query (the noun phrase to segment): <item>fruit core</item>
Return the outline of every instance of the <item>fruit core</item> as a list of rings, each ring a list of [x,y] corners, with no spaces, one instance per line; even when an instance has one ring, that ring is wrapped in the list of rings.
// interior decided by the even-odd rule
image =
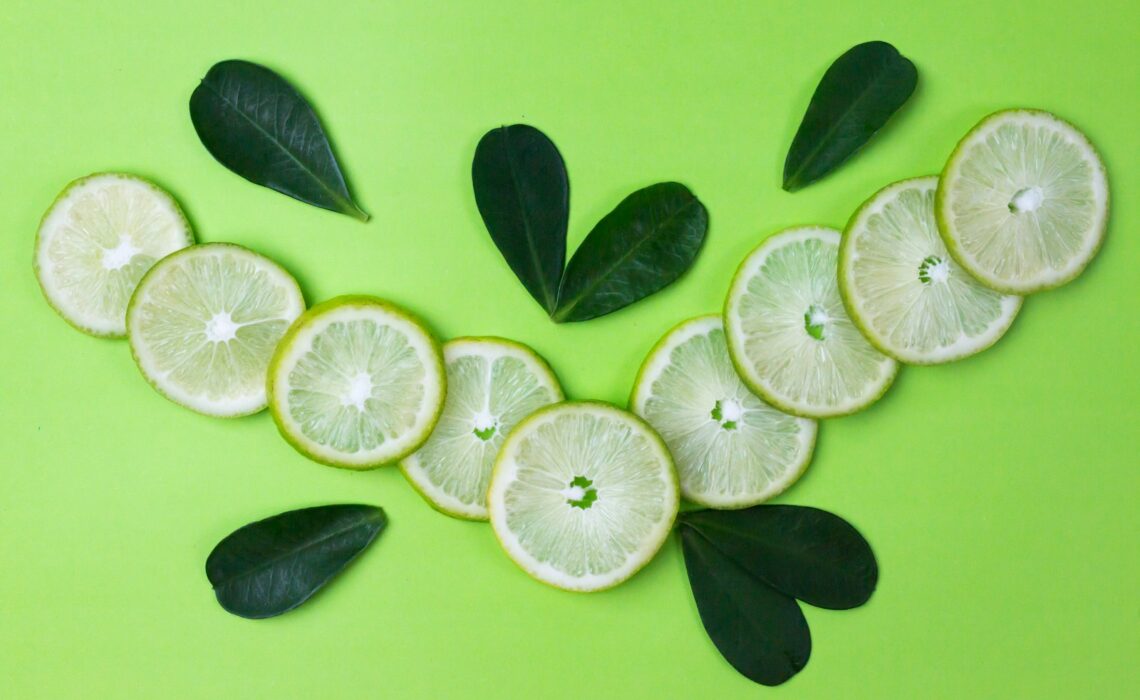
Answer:
[[[214,314],[206,324],[205,333],[207,338],[210,342],[217,343],[228,342],[236,337],[236,332],[239,327],[233,320],[229,313],[225,311],[221,311]]]
[[[126,266],[137,253],[141,252],[141,249],[135,247],[130,236],[126,235],[121,235],[117,245],[113,248],[104,248],[101,261],[105,270],[116,270]]]
[[[724,399],[722,400],[717,400],[711,412],[711,418],[719,423],[724,430],[734,430],[743,413],[743,408],[739,402],[733,399]]]
[[[499,425],[498,420],[487,411],[482,411],[474,415],[472,433],[482,441],[488,441],[494,436],[498,429]]]
[[[1032,212],[1038,209],[1044,200],[1044,194],[1041,188],[1036,186],[1032,186],[1021,189],[1015,193],[1008,204],[1009,211],[1014,214],[1026,212]]]
[[[945,282],[949,276],[949,265],[947,261],[937,256],[932,255],[925,258],[919,266],[919,270],[918,274],[920,281],[926,284],[941,282]]]
[[[822,341],[825,337],[826,326],[830,319],[824,308],[819,304],[811,304],[804,315],[805,331],[812,337],[817,340]]]
[[[571,507],[583,510],[589,509],[597,499],[597,490],[593,486],[593,481],[580,475],[573,478],[567,488],[561,492],[566,499],[567,504]]]
[[[347,390],[341,399],[342,405],[347,406],[354,406],[359,411],[364,411],[366,401],[372,397],[373,384],[371,375],[365,372],[359,372],[350,378]]]

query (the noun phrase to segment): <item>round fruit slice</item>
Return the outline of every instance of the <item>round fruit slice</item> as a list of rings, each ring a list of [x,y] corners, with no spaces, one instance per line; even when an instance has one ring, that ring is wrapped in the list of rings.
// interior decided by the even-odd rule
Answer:
[[[742,508],[760,503],[785,490],[798,479],[810,462],[817,430],[816,421],[794,417],[770,407],[748,390],[737,374],[729,357],[720,315],[690,319],[669,332],[650,353],[641,368],[631,396],[631,409],[653,426],[664,439],[676,462],[683,497],[711,508]]]
[[[904,363],[931,364],[946,362],[977,353],[995,343],[1009,327],[1021,306],[1022,298],[993,291],[973,278],[950,257],[938,233],[934,212],[934,200],[938,177],[925,177],[898,182],[879,191],[856,211],[842,237],[839,260],[839,289],[849,315],[867,338],[880,350]]]
[[[299,451],[315,461],[338,467],[366,469],[403,459],[426,442],[440,415],[445,397],[445,377],[440,346],[427,329],[411,314],[384,300],[366,296],[345,296],[329,300],[310,309],[289,329],[273,356],[269,372],[269,401],[272,415],[282,435]]]
[[[840,233],[832,228],[804,227],[786,230],[768,238],[743,261],[732,282],[725,307],[725,329],[730,355],[744,383],[770,405],[803,417],[822,418],[852,413],[868,406],[885,393],[897,372],[897,363],[874,348],[852,323],[844,308],[838,291],[836,270]]]
[[[1007,110],[987,116],[961,140],[942,172],[935,203],[940,233],[953,257],[970,273],[991,288],[1011,294],[1025,294],[1062,285],[1076,277],[1093,258],[1103,239],[1107,220],[1109,193],[1105,168],[1090,141],[1072,125],[1047,112],[1028,110]]]
[[[232,417],[254,413],[266,407],[265,375],[273,350],[289,326],[305,309],[303,296],[295,280],[272,260],[234,244],[213,243],[193,246],[162,259],[142,278],[128,308],[127,322],[132,353],[142,373],[157,390],[171,400],[205,415]]]
[[[79,330],[97,336],[122,337],[126,335],[126,312],[131,296],[143,275],[160,259],[193,243],[193,236],[187,220],[171,196],[150,182],[123,173],[104,173],[78,179],[67,186],[45,214],[37,233],[35,263],[35,273],[48,303],[67,321]]]
[[[400,463],[405,476],[433,507],[451,516],[480,520],[487,520],[486,496],[495,457],[506,436],[518,422],[541,407],[564,400],[557,378],[545,361],[525,345],[499,338],[458,338],[442,346],[446,370],[447,394],[439,421],[427,442],[421,448]]]
[[[671,457],[660,437],[638,417],[609,405],[595,402],[567,402],[544,408],[522,421],[508,436],[496,460],[487,500],[492,527],[504,550],[526,572],[541,581],[566,590],[591,591],[609,588],[627,579],[648,562],[661,547],[675,519],[679,503],[677,479]]]

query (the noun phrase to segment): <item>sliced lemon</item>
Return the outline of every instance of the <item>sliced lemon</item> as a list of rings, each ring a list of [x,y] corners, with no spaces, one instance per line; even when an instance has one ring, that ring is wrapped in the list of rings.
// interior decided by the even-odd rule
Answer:
[[[512,560],[537,580],[568,590],[595,591],[622,583],[647,563],[661,547],[675,520],[679,502],[677,478],[668,448],[650,426],[634,415],[606,404],[594,402],[565,402],[544,408],[522,421],[508,436],[497,457],[487,498],[490,520],[498,540]]]
[[[792,416],[766,405],[742,383],[728,355],[721,317],[717,315],[687,320],[668,333],[649,354],[641,368],[631,396],[631,409],[653,426],[664,439],[675,460],[683,497],[711,508],[741,508],[758,504],[785,490],[804,472],[810,461],[817,431],[816,421]]]
[[[442,414],[430,438],[421,448],[400,463],[406,477],[434,508],[452,516],[478,520],[487,520],[486,496],[495,457],[505,438],[519,421],[543,406],[564,400],[557,378],[547,363],[527,346],[500,338],[458,338],[444,344],[443,351],[446,368],[447,394]]]
[[[62,317],[79,330],[97,336],[122,337],[126,335],[126,312],[131,296],[142,277],[158,260],[193,243],[193,235],[184,214],[170,195],[152,183],[131,175],[120,173],[102,173],[75,180],[66,187],[44,216],[36,237],[35,272],[43,292],[49,303]]]
[[[344,296],[314,306],[294,323],[278,346],[269,369],[269,403],[274,420],[285,439],[310,459],[334,466],[365,469],[400,460],[418,449],[427,439],[440,416],[446,389],[440,346],[424,325],[408,312],[389,302],[366,296]]]
[[[132,353],[143,375],[157,390],[171,400],[206,415],[230,417],[258,412],[266,407],[265,375],[274,348],[290,324],[305,308],[303,296],[295,280],[274,261],[242,247],[221,242],[188,247],[161,260],[142,278],[128,308],[127,321]]]

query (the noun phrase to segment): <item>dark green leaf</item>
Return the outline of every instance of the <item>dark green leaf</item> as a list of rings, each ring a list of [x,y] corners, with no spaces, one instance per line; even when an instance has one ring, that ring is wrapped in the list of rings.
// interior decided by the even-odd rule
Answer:
[[[249,618],[266,618],[286,612],[302,604],[348,564],[376,538],[386,525],[386,517],[382,508],[366,505],[343,504],[293,510],[244,526],[229,535],[216,545],[206,561],[206,573],[223,608],[236,615]]]
[[[786,505],[762,505],[740,510],[728,511],[701,510],[683,513],[680,517],[682,523],[700,534],[727,557],[777,590],[815,606],[832,609],[845,609],[863,605],[875,590],[878,574],[877,563],[869,544],[855,528],[838,516],[816,508]]]
[[[889,43],[874,41],[857,45],[838,58],[827,70],[815,91],[786,158],[783,188],[788,191],[794,191],[819,179],[846,160],[869,140],[906,101],[914,91],[917,81],[917,69]]]
[[[220,163],[248,180],[316,206],[346,214],[366,222],[369,217],[352,200],[340,169],[321,124],[309,103],[284,79],[269,69],[246,61],[230,60],[214,64],[190,97],[190,112],[193,124],[203,144]]]
[[[811,650],[810,630],[796,600],[776,591],[735,564],[710,543],[696,530],[682,523],[679,529],[688,577],[701,620],[710,638],[724,658],[739,672],[755,682],[769,686],[781,684],[800,671],[808,662]]]
[[[554,311],[565,260],[569,197],[568,178],[563,160],[554,144],[540,131],[528,125],[519,124],[490,130],[478,143],[472,165],[472,180],[477,205],[490,235],[510,267],[532,296],[550,313]]]
[[[661,289],[675,280],[692,265],[704,240],[708,223],[706,207],[682,184],[667,182],[649,186],[630,195],[596,225],[572,256],[562,280],[557,308],[552,317],[559,322],[588,320],[620,309]]]

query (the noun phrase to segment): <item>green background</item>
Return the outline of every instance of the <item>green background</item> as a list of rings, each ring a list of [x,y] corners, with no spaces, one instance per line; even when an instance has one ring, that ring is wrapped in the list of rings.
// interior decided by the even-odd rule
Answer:
[[[0,695],[7,697],[460,697],[1115,698],[1139,686],[1137,408],[1140,276],[1137,4],[1133,2],[674,2],[470,3],[94,2],[66,6],[9,0],[0,16],[0,266],[6,314],[0,353]],[[343,293],[380,294],[423,314],[442,337],[495,333],[529,343],[550,360],[571,397],[624,402],[641,359],[664,331],[686,317],[717,310],[738,261],[769,233],[800,222],[841,225],[860,202],[889,181],[938,171],[958,138],[985,114],[1012,105],[1049,109],[1078,124],[1100,148],[1109,172],[1114,202],[1107,242],[1080,280],[1029,300],[1008,335],[989,352],[946,367],[905,369],[885,399],[863,414],[824,423],[813,468],[779,501],[825,507],[856,523],[874,546],[882,568],[879,589],[867,607],[845,613],[806,608],[815,646],[807,669],[779,690],[752,685],[723,662],[701,630],[675,539],[646,570],[613,591],[588,596],[561,592],[531,581],[501,553],[488,526],[449,519],[428,508],[393,468],[354,474],[309,463],[278,438],[268,414],[229,421],[200,417],[161,398],[138,376],[125,343],[81,336],[49,310],[32,275],[33,238],[41,214],[68,180],[97,170],[126,170],[154,179],[181,200],[201,241],[236,241],[276,258],[299,278],[310,304]],[[468,174],[475,145],[487,128],[521,121],[539,126],[556,141],[567,162],[572,185],[570,248],[628,192],[662,179],[686,182],[710,210],[710,237],[692,272],[667,291],[612,316],[578,325],[552,325],[511,274],[482,228]],[[264,62],[292,80],[319,110],[369,224],[319,210],[245,182],[216,163],[199,143],[188,117],[187,97],[213,62],[233,56]],[[383,504],[392,524],[375,546],[311,604],[280,618],[252,623],[219,609],[202,570],[211,545],[240,524],[293,507],[344,501]],[[825,180],[791,196],[778,188],[783,157],[816,82],[829,63],[852,44],[888,39],[919,66],[921,84],[910,102],[864,152]]]

